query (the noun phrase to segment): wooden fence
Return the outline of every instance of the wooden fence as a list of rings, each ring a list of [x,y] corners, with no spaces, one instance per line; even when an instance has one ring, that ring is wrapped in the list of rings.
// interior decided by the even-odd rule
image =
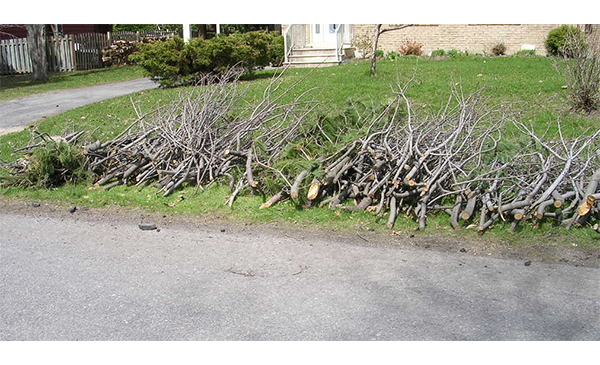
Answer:
[[[86,51],[78,51],[79,46],[72,35],[57,37],[48,37],[46,41],[46,48],[48,71],[53,72],[62,72],[73,71],[79,69],[87,69],[91,63],[86,63],[88,58],[80,55]],[[11,39],[0,41],[0,74],[5,75],[31,73],[33,72],[33,68],[26,39]],[[93,65],[101,67],[101,59]],[[78,59],[83,59],[78,65]],[[99,49],[97,51],[98,56],[99,58]]]
[[[76,70],[76,65],[74,57],[72,37],[68,36],[63,37],[48,37],[46,44],[46,49],[48,64],[48,70],[51,72],[64,72]],[[34,72],[32,68],[30,72]]]
[[[143,32],[117,32],[105,34],[99,33],[91,33],[51,37],[47,37],[47,48],[48,70],[52,72],[64,72],[78,70],[87,70],[103,67],[102,56],[102,49],[109,47],[115,40],[128,40],[138,42],[147,37],[158,38],[179,36],[177,32],[157,31],[145,31]],[[33,69],[28,49],[27,40],[23,39],[0,40],[0,75],[32,73]]]
[[[9,40],[0,40],[0,74],[8,74],[29,73],[33,71],[26,39],[9,39]]]
[[[74,43],[74,49],[76,69],[79,70],[86,70],[98,68],[103,68],[102,57],[102,49],[109,47],[111,43],[107,34],[95,33],[88,33],[86,34],[80,34],[72,36]]]

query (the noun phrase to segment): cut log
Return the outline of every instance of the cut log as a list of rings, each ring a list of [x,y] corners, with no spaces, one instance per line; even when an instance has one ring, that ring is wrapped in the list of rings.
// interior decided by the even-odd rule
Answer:
[[[249,148],[246,155],[246,176],[248,184],[251,187],[253,194],[256,194],[256,189],[258,186],[258,182],[255,181],[253,175],[251,166],[253,158],[252,148]]]
[[[500,215],[499,213],[492,213],[490,217],[484,224],[479,226],[477,231],[479,235],[483,235],[488,228],[490,228],[495,221]]]
[[[460,225],[458,222],[458,218],[460,210],[461,210],[462,196],[461,194],[458,194],[456,198],[456,202],[454,207],[452,211],[450,222],[452,227],[456,230],[457,230],[461,229]]]
[[[541,221],[545,216],[545,209],[551,205],[557,206],[556,205],[557,200],[551,199],[541,203],[538,207],[535,214],[534,215],[537,220]]]
[[[595,204],[596,200],[594,196],[592,195],[588,195],[583,203],[578,207],[577,212],[580,217],[583,216],[587,215],[591,210]]]
[[[296,200],[298,199],[300,186],[302,182],[306,177],[309,171],[305,170],[304,170],[297,176],[291,188],[290,195],[291,199]]]
[[[554,200],[553,205],[557,208],[559,208],[563,206],[564,205],[565,197],[559,193],[555,190],[552,192],[552,196]]]
[[[393,195],[390,199],[389,210],[389,214],[387,222],[387,228],[392,229],[395,223],[397,212],[396,199]]]
[[[349,186],[347,186],[342,189],[342,191],[338,194],[331,200],[330,209],[336,209],[336,207],[348,198],[350,194],[351,190]]]
[[[346,211],[358,212],[356,211],[364,211],[372,202],[372,198],[367,196],[362,199],[358,205],[354,206],[343,206],[339,208]]]
[[[511,211],[511,213],[513,216],[514,220],[519,221],[523,220],[523,219],[525,215],[525,211],[522,209],[515,209]]]
[[[268,208],[282,200],[287,194],[286,195],[285,191],[281,191],[272,197],[266,202],[262,204],[259,208],[260,209],[264,209]]]
[[[470,219],[474,212],[477,200],[477,194],[475,191],[474,194],[473,192],[469,198],[468,198],[466,207],[465,208],[460,214],[460,218],[463,220],[467,221]]]
[[[309,200],[313,200],[318,197],[320,189],[320,185],[321,185],[319,181],[315,179],[314,178],[310,185],[307,196],[308,201]]]

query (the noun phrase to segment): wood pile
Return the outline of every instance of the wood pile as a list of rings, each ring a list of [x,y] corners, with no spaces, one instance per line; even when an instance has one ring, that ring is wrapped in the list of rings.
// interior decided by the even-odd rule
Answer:
[[[137,42],[125,40],[116,40],[108,47],[102,49],[101,54],[103,65],[103,67],[107,67],[125,65],[130,65],[135,62],[129,60],[130,55],[137,51]]]
[[[138,43],[151,43],[168,41],[167,40],[171,38],[166,36],[144,37],[135,37],[134,35],[133,39],[119,39],[113,40],[110,46],[101,49],[101,55],[103,67],[107,67],[125,65],[131,65],[135,63],[129,59],[129,56],[138,51]]]

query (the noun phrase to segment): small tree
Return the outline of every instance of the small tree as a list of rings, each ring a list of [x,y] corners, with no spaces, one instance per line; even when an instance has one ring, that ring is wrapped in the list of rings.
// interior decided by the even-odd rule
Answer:
[[[403,29],[412,26],[412,24],[408,24],[382,29],[382,24],[375,24],[373,33],[372,50],[371,55],[371,59],[370,76],[374,76],[376,72],[376,61],[377,57],[376,53],[379,39],[380,35],[387,32]]]
[[[39,81],[47,81],[48,77],[46,49],[46,39],[45,24],[26,24],[27,34],[27,42],[32,63],[34,76],[34,80]]]

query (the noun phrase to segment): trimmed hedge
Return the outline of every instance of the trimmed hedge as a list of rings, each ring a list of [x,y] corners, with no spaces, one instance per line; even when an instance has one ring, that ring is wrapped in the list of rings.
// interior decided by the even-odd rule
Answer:
[[[192,84],[203,74],[210,73],[221,73],[227,69],[235,66],[245,68],[247,72],[252,72],[256,67],[270,65],[279,66],[283,59],[283,38],[264,31],[238,33],[226,36],[222,35],[206,40],[195,38],[186,43],[180,38],[174,38],[166,41],[149,44],[140,44],[140,50],[130,58],[144,68],[151,77],[159,82],[164,87],[171,87]]]

